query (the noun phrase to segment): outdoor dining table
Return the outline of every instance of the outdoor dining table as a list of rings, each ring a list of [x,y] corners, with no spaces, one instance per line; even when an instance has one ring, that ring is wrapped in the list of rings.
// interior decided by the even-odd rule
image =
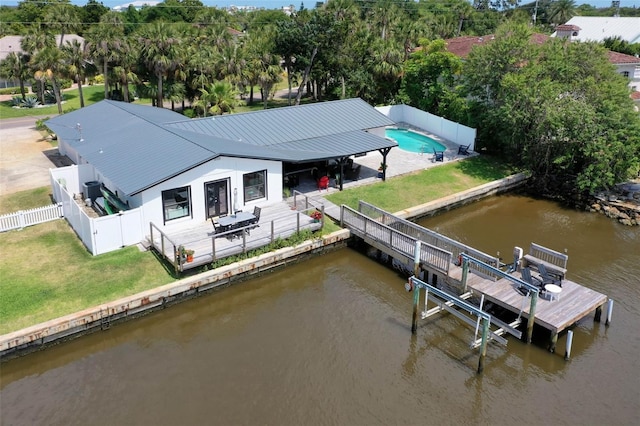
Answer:
[[[238,212],[235,214],[226,216],[218,218],[218,222],[224,231],[228,231],[237,228],[241,228],[248,225],[257,218],[253,213],[247,212]]]

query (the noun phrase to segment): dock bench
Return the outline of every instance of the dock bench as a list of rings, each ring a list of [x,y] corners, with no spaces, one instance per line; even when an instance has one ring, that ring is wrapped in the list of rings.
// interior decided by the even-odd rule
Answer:
[[[568,255],[547,248],[531,242],[529,253],[523,257],[524,262],[524,266],[532,266],[536,268],[539,264],[543,264],[550,274],[557,275],[560,279],[564,279],[567,271],[566,267],[568,259]]]

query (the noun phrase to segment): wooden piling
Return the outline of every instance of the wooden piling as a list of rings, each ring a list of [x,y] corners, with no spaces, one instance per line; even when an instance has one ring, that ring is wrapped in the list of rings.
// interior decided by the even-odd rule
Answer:
[[[411,327],[412,334],[416,334],[417,332],[418,314],[419,296],[420,292],[420,287],[416,286],[415,285],[413,290],[414,294],[413,302],[412,323],[412,329]]]
[[[482,373],[484,369],[485,360],[486,356],[488,339],[489,325],[489,320],[483,317],[482,322],[482,338],[480,352],[478,367],[478,374]]]
[[[531,292],[531,299],[529,315],[527,323],[527,335],[526,339],[527,343],[532,343],[532,337],[535,320],[535,314],[537,301],[539,293],[537,292]]]
[[[602,306],[603,305],[596,307],[594,318],[594,322],[601,322]]]
[[[554,353],[558,338],[558,332],[556,331],[552,331],[551,334],[550,342],[549,347],[549,352]]]

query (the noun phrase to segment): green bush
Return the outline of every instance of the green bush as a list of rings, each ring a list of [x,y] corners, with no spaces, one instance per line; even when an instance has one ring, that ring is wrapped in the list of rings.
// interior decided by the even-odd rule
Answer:
[[[185,108],[182,113],[187,117],[190,118],[194,118],[195,116],[195,112],[193,108]]]
[[[9,87],[11,88],[6,88],[0,89],[0,95],[11,95],[20,94],[20,88],[18,87]]]

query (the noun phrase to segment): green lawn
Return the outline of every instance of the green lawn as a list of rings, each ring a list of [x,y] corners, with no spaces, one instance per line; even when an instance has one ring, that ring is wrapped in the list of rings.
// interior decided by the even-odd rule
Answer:
[[[484,156],[476,156],[461,161],[453,162],[440,166],[427,169],[417,173],[390,179],[373,184],[334,193],[327,196],[328,200],[338,205],[344,204],[357,210],[359,200],[365,201],[390,212],[394,212],[424,203],[505,177],[513,173],[513,169],[490,157]]]
[[[11,101],[0,102],[0,119],[7,118],[11,118],[35,116],[49,116],[58,114],[57,104],[55,104],[39,108],[13,108]],[[86,106],[96,103],[104,99],[104,85],[95,85],[93,86],[83,86],[83,95]],[[80,108],[80,101],[77,88],[64,91],[63,114]],[[136,103],[147,104],[151,103],[149,99],[136,100]]]

